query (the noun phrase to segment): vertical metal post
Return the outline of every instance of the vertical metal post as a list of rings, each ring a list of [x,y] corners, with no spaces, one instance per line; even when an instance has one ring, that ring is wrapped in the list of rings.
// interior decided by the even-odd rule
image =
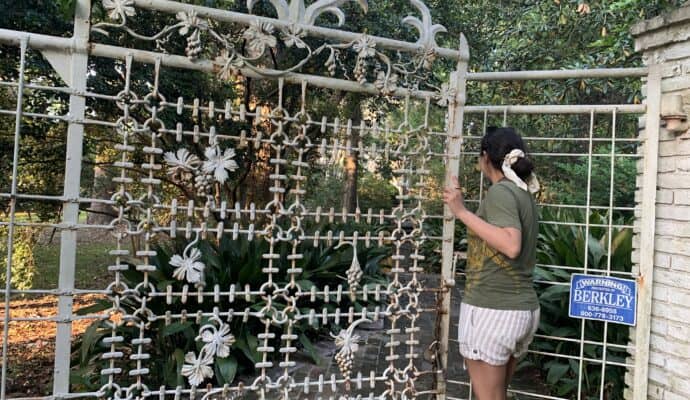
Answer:
[[[19,156],[19,152],[21,128],[21,123],[23,111],[23,95],[25,80],[25,71],[26,53],[28,45],[28,38],[22,38],[20,45],[20,61],[17,94],[16,112],[13,155],[13,162],[11,186],[10,211],[10,222],[8,228],[6,277],[4,296],[4,309],[2,355],[2,368],[0,390],[0,400],[6,399],[6,388],[8,364],[9,338],[10,309],[11,299],[11,281],[12,273],[15,215],[16,211]]]
[[[70,113],[71,121],[68,127],[64,186],[63,221],[64,228],[61,233],[59,288],[61,294],[58,299],[58,316],[55,351],[55,363],[53,393],[56,397],[69,393],[69,385],[73,295],[76,259],[77,232],[75,227],[78,223],[79,211],[80,181],[83,146],[85,105],[86,100],[84,95],[74,94],[70,96]],[[85,93],[86,87],[88,54],[87,47],[89,39],[91,0],[77,0],[75,13],[74,44],[76,50],[72,55],[70,63],[70,79],[72,88],[78,93]]]
[[[466,83],[467,67],[469,59],[469,48],[465,36],[461,35],[459,48],[461,55],[456,70],[452,75],[450,83],[457,93],[454,99],[449,103],[448,127],[449,137],[447,145],[448,160],[446,166],[446,180],[445,185],[449,185],[451,176],[458,174],[460,163],[460,156],[463,136],[464,114],[464,106],[466,102]],[[448,366],[449,337],[451,314],[451,288],[455,278],[453,268],[455,218],[446,206],[444,212],[442,254],[442,270],[441,285],[443,290],[441,307],[438,311],[440,316],[439,349],[440,363],[446,375]],[[443,376],[442,379],[437,379],[436,385],[437,393],[437,400],[446,400],[446,381],[447,376]]]
[[[661,103],[661,65],[650,65],[649,70],[649,75],[646,82],[647,96],[646,100],[647,110],[645,118],[645,135],[643,139],[643,165],[641,189],[640,246],[640,259],[639,263],[637,325],[635,331],[635,361],[633,387],[633,400],[646,400],[648,391],[649,356],[653,281],[656,194]]]
[[[584,258],[583,273],[587,275],[589,266],[589,247],[590,225],[591,203],[591,198],[592,178],[594,142],[593,143],[595,119],[595,112],[591,109],[590,116],[588,141],[587,180],[585,214],[585,230],[584,235],[585,239],[583,256]],[[584,363],[585,353],[584,355],[585,339],[585,321],[583,318],[580,322],[581,328],[578,376],[577,399],[582,399],[582,393],[583,381],[585,378]]]

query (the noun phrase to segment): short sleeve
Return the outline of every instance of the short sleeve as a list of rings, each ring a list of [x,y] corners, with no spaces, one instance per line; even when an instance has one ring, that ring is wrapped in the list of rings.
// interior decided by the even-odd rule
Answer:
[[[509,227],[522,230],[522,225],[520,221],[517,199],[510,189],[500,184],[494,184],[488,191],[485,201],[484,208],[484,212],[487,222],[493,225],[504,228]]]

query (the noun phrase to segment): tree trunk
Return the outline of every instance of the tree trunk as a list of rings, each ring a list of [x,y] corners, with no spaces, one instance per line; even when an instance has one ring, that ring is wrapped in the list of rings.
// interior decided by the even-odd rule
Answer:
[[[99,154],[95,158],[94,174],[92,190],[92,198],[102,200],[109,200],[116,189],[111,175],[106,169],[101,166],[101,163],[108,162],[107,157]],[[87,223],[91,225],[105,225],[110,223],[114,217],[110,215],[114,213],[111,206],[101,202],[92,202],[89,208],[89,212],[87,216]]]
[[[357,197],[358,188],[359,154],[353,149],[357,148],[360,138],[360,134],[358,130],[353,129],[349,138],[351,150],[348,153],[345,159],[345,180],[343,190],[343,207],[350,213],[355,212],[358,204]],[[352,94],[348,94],[344,102],[345,106],[341,108],[347,111],[346,117],[352,119],[353,126],[358,126],[362,115],[360,103],[360,96]]]
[[[350,213],[355,212],[357,205],[358,175],[358,153],[353,151],[348,154],[345,159],[345,179],[343,193],[343,207]],[[353,141],[352,146],[355,146],[355,136],[353,132]]]

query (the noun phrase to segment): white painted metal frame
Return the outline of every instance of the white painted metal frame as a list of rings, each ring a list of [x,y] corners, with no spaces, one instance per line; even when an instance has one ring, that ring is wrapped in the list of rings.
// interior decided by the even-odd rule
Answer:
[[[588,216],[592,210],[609,211],[607,224],[591,224],[588,219],[583,223],[565,223],[553,221],[540,221],[541,224],[569,225],[584,228],[588,242],[590,228],[605,228],[608,233],[608,244],[610,249],[613,229],[634,228],[629,225],[616,225],[612,219],[612,211],[636,211],[642,215],[640,231],[640,248],[645,249],[638,268],[626,272],[612,271],[611,254],[607,254],[606,269],[591,268],[588,264],[589,258],[585,257],[584,269],[555,265],[539,265],[548,269],[635,278],[639,284],[639,300],[636,336],[626,345],[609,343],[607,339],[608,323],[604,323],[603,342],[587,340],[584,333],[584,320],[581,326],[580,338],[576,339],[538,334],[537,339],[580,343],[580,353],[577,357],[532,350],[532,354],[577,361],[580,376],[576,399],[585,398],[583,392],[583,363],[601,364],[601,379],[598,392],[600,400],[605,398],[606,366],[622,367],[634,374],[632,392],[635,399],[646,399],[649,355],[649,336],[651,309],[652,272],[654,245],[654,218],[656,187],[658,139],[660,122],[659,117],[661,67],[656,65],[646,68],[609,70],[577,71],[522,71],[514,73],[478,73],[468,74],[468,81],[535,80],[553,80],[575,78],[595,78],[604,76],[614,78],[646,77],[647,100],[641,105],[523,106],[519,105],[493,106],[465,106],[465,114],[484,114],[484,130],[487,125],[487,115],[492,114],[503,114],[503,124],[508,125],[510,115],[589,115],[589,133],[587,138],[567,138],[558,140],[588,142],[589,151],[585,153],[532,153],[538,164],[541,157],[587,157],[587,189],[586,204],[540,204],[541,207],[568,209],[583,209]],[[614,201],[615,158],[634,157],[644,160],[640,170],[642,174],[641,191],[642,195],[635,208],[616,207]],[[610,157],[609,203],[607,207],[593,206],[590,201],[591,193],[592,164],[595,157]],[[618,115],[629,114],[643,116],[645,129],[643,135],[635,139],[618,138],[617,128]],[[609,137],[594,137],[595,114],[611,115],[612,127]],[[631,354],[633,361],[618,362],[607,359],[607,348],[623,350]],[[615,145],[637,142],[642,150],[635,154],[617,153]],[[545,395],[528,391],[510,389],[513,394],[535,398],[567,400],[563,397]],[[602,359],[594,359],[585,355],[583,351],[586,344],[603,348]],[[594,154],[593,144],[611,142],[611,154]],[[553,137],[532,135],[525,138],[528,142],[537,143],[544,140],[553,140]],[[450,378],[447,383],[471,388],[468,382]],[[570,285],[562,282],[535,281],[542,284],[557,285]],[[480,136],[466,135],[464,139],[478,141]],[[476,152],[462,150],[461,155],[476,156]],[[464,273],[458,273],[458,278],[463,279]],[[448,399],[461,399],[450,395]]]
[[[9,321],[51,320],[57,324],[55,371],[53,394],[43,399],[61,399],[83,397],[96,397],[98,393],[69,393],[71,322],[81,318],[98,318],[102,316],[75,316],[72,309],[72,296],[79,294],[107,294],[106,290],[74,290],[76,240],[77,230],[88,227],[111,228],[78,223],[79,203],[98,201],[113,205],[114,201],[81,197],[79,192],[82,146],[85,124],[114,127],[114,123],[87,119],[84,113],[85,100],[89,97],[116,100],[112,97],[86,91],[86,64],[89,56],[102,57],[152,64],[161,67],[172,67],[211,72],[215,68],[211,61],[191,61],[186,57],[104,45],[89,42],[90,0],[77,0],[74,38],[62,38],[0,29],[0,42],[21,46],[20,78],[18,82],[1,84],[16,87],[18,92],[16,111],[0,110],[0,114],[15,116],[15,138],[12,192],[0,194],[3,198],[9,198],[12,209],[9,222],[0,223],[9,229],[3,337],[1,400],[6,400],[7,358],[7,340]],[[484,114],[485,120],[489,114],[503,114],[505,123],[509,115],[524,114],[590,114],[592,130],[595,114],[610,114],[614,121],[611,141],[629,140],[616,138],[615,121],[617,115],[646,113],[646,132],[644,140],[644,168],[641,210],[641,241],[640,296],[635,344],[626,346],[588,341],[584,337],[584,326],[580,339],[540,336],[545,339],[575,341],[583,348],[586,343],[603,346],[605,356],[607,346],[635,350],[635,365],[587,358],[582,352],[576,357],[581,369],[584,362],[601,363],[603,372],[608,364],[634,369],[635,399],[644,399],[646,394],[653,254],[655,192],[660,98],[660,72],[658,67],[627,69],[559,71],[529,71],[490,73],[467,73],[469,53],[463,36],[459,50],[434,48],[439,55],[457,61],[458,65],[450,84],[455,93],[450,102],[448,132],[429,132],[448,139],[444,154],[435,154],[448,159],[447,169],[448,173],[457,173],[463,156],[475,153],[463,150],[463,144],[477,137],[464,134],[464,116],[470,114]],[[466,106],[466,81],[589,78],[615,78],[648,76],[647,87],[648,98],[645,105],[552,105]],[[45,118],[69,122],[64,195],[17,194],[16,182],[22,118]],[[10,283],[14,227],[22,226],[58,227],[62,229],[59,288],[54,290],[13,291]],[[442,240],[443,256],[441,290],[444,294],[439,312],[440,330],[438,339],[441,375],[447,366],[451,340],[450,288],[454,285],[456,277],[453,270],[453,243],[454,221],[446,210],[443,216],[429,216],[444,219],[443,237],[429,239]],[[69,53],[69,57],[52,56],[52,63],[68,62],[61,69],[69,72],[70,88],[48,88],[24,82],[25,55],[28,48]],[[10,318],[11,293],[51,294],[59,297],[58,315],[50,318]],[[18,199],[30,199],[64,203],[64,216],[61,225],[16,222],[14,208]],[[46,90],[71,94],[69,115],[32,114],[23,112],[22,97],[25,90]],[[165,0],[134,0],[135,6],[163,12],[193,10],[203,17],[248,25],[258,17],[187,5]],[[308,79],[311,86],[379,95],[381,91],[370,83],[361,84],[340,79],[309,76],[293,72],[282,76],[283,82],[300,84]],[[346,41],[356,40],[361,35],[303,24],[304,30],[315,36]],[[374,38],[379,47],[410,52],[420,51],[422,45],[381,38]],[[391,95],[426,100],[435,98],[437,93],[421,90],[396,89]],[[588,153],[574,154],[538,153],[534,156],[588,157],[590,178],[593,155],[591,150],[594,142],[607,139],[594,138],[590,131]],[[468,384],[447,376],[437,382],[437,399],[448,398],[446,386]],[[611,162],[611,189],[613,185],[614,158],[630,155],[616,153],[612,145]],[[587,205],[556,205],[560,207],[592,210],[588,192]],[[601,270],[585,267],[585,271],[611,274],[610,254],[607,269]],[[258,78],[263,77],[251,69],[240,69],[243,75]],[[281,27],[289,27],[284,22],[266,18],[258,18]],[[538,398],[561,399],[556,397],[513,391]],[[335,213],[335,217],[358,218],[355,214]],[[618,227],[611,221],[602,226],[610,231]],[[180,393],[171,390],[158,393],[162,397]],[[218,228],[217,234],[232,234],[233,230]],[[612,189],[608,210],[615,209]],[[566,266],[547,266],[555,269],[572,270]],[[204,211],[202,206],[192,207],[193,211]],[[587,221],[584,225],[587,232],[592,225]],[[343,239],[357,242],[356,236]],[[305,236],[305,240],[314,240],[314,236]],[[199,136],[208,138],[210,134],[203,133]],[[534,353],[559,357],[555,354]],[[182,132],[191,136],[195,132]]]

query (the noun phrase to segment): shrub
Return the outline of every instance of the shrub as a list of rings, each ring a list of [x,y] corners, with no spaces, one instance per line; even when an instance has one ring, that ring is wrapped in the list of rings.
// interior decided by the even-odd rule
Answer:
[[[12,274],[11,280],[13,288],[21,290],[30,289],[33,284],[33,279],[36,272],[36,264],[34,258],[33,249],[37,240],[38,230],[29,228],[23,228],[15,231],[13,246],[13,253],[11,270]],[[7,251],[8,227],[0,227],[0,281],[5,282],[6,278],[5,274],[7,262]]]
[[[245,320],[241,317],[219,319],[204,317],[197,320],[196,313],[217,310],[260,311],[267,303],[259,296],[237,297],[231,302],[227,296],[221,296],[217,303],[207,298],[202,304],[196,300],[194,288],[189,288],[190,295],[185,304],[178,295],[168,304],[165,296],[149,296],[143,284],[144,275],[132,265],[122,274],[124,284],[139,297],[147,297],[146,305],[157,318],[149,318],[146,335],[153,340],[146,351],[151,357],[145,362],[150,371],[147,380],[172,387],[187,386],[189,381],[181,374],[188,353],[200,354],[203,342],[197,338],[202,335],[204,329],[215,332],[228,327],[234,341],[224,357],[214,357],[213,374],[207,381],[217,386],[234,382],[237,373],[248,374],[253,372],[255,363],[262,361],[262,355],[256,351],[259,344],[258,334],[264,333],[265,325],[256,318],[251,317]],[[265,274],[261,271],[267,263],[263,256],[269,252],[269,242],[260,239],[248,240],[245,236],[233,241],[224,236],[219,243],[204,239],[194,246],[200,251],[200,261],[204,263],[203,280],[207,291],[218,285],[224,292],[234,284],[241,291],[247,284],[255,291],[265,282]],[[322,240],[316,247],[310,242],[302,243],[297,251],[304,256],[296,265],[303,270],[298,276],[297,282],[303,292],[308,292],[314,285],[321,290],[326,284],[334,288],[341,282],[347,291],[346,272],[353,262],[353,246],[326,245]],[[112,334],[111,321],[96,321],[89,327],[73,349],[74,364],[73,381],[90,389],[96,389],[107,383],[107,377],[100,376],[100,370],[107,367],[109,360],[101,360],[102,354],[110,351],[110,345],[105,345],[102,339]],[[169,286],[178,294],[186,284],[173,278],[175,267],[170,264],[175,254],[183,254],[186,243],[177,241],[156,248],[157,255],[150,262],[157,268],[148,274],[148,281],[158,293],[164,293]],[[364,273],[361,284],[371,287],[386,283],[379,271],[380,262],[387,256],[383,248],[358,246],[357,259]],[[308,297],[298,300],[296,307],[302,315],[308,315],[311,309],[334,311],[337,307],[359,311],[374,304],[373,298],[367,303],[358,300],[353,301],[345,294],[340,304],[336,303],[334,292],[329,303],[318,298],[312,302]],[[311,339],[334,329],[335,325],[320,325],[317,317],[311,326],[305,318],[293,324],[292,333],[298,335],[300,346],[318,362]],[[288,257],[292,252],[292,245],[280,241],[275,252],[281,256],[273,262],[280,272],[274,275],[275,282],[281,289],[291,280],[285,271],[291,266]],[[136,353],[137,347],[130,343],[140,335],[136,323],[126,322],[115,328],[115,334],[124,338],[117,348],[126,355]],[[124,314],[133,315],[142,304],[131,295],[121,297],[120,304]],[[110,309],[113,303],[104,300],[93,306],[78,310],[81,315]],[[280,348],[285,327],[272,327],[272,332],[278,334],[271,341],[276,348]],[[273,301],[272,306],[279,312],[285,311],[289,315],[294,315],[297,311],[286,310],[286,300]],[[165,313],[180,314],[185,310],[188,316],[187,320],[173,319],[166,322]],[[117,361],[129,366],[123,370],[136,370],[136,362],[123,359]],[[127,376],[119,376],[118,380],[120,384],[135,380]],[[269,353],[269,357],[282,357],[274,353]],[[348,323],[345,316],[340,323]]]
[[[555,282],[555,285],[540,283],[536,285],[542,310],[539,334],[580,340],[583,320],[570,318],[568,314],[569,300],[569,286],[560,283],[568,283],[573,272],[583,272],[586,252],[589,268],[606,270],[608,264],[607,253],[611,258],[611,271],[631,272],[632,230],[628,228],[611,230],[611,246],[609,250],[609,234],[607,228],[593,226],[589,228],[589,239],[585,253],[585,227],[571,224],[585,221],[584,212],[564,211],[552,212],[542,210],[542,220],[571,223],[567,225],[540,224],[540,238],[538,246],[538,264],[571,267],[576,270],[569,270],[537,266],[535,273],[537,281]],[[602,366],[597,363],[583,363],[583,377],[579,378],[579,362],[573,359],[548,357],[534,354],[528,360],[542,367],[549,385],[554,395],[571,398],[577,393],[578,381],[582,380],[582,392],[585,398],[599,399]],[[568,356],[580,357],[580,341],[560,341],[537,338],[532,346],[537,350]],[[605,399],[623,399],[625,368],[606,365]],[[610,323],[606,332],[608,344],[628,345],[629,327]],[[589,341],[604,342],[604,322],[584,320],[584,338]],[[606,360],[623,363],[628,355],[626,351],[616,347],[606,347]],[[584,344],[583,353],[586,358],[602,360],[603,346]],[[592,211],[589,220],[590,224],[607,225],[609,216]],[[627,225],[631,222],[619,218],[613,222],[618,225]]]

